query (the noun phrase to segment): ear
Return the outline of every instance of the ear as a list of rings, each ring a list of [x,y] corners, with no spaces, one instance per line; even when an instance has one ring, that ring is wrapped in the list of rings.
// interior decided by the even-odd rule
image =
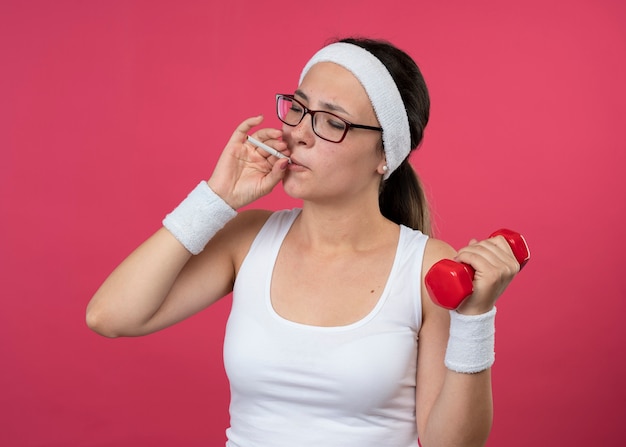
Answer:
[[[378,150],[379,162],[377,168],[377,172],[379,175],[383,175],[387,173],[388,169],[386,157],[386,152],[385,154],[384,148],[382,144],[382,138],[379,142]]]
[[[377,168],[377,172],[381,175],[385,175],[387,173],[388,169],[388,167],[386,163],[386,160],[382,160],[380,164],[379,164]]]

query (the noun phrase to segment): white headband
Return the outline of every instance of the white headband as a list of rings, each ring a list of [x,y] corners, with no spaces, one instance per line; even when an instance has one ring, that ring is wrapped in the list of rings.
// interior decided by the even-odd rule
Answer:
[[[378,120],[383,130],[382,136],[388,169],[384,176],[385,180],[400,165],[410,152],[410,132],[408,118],[400,93],[390,73],[380,60],[368,51],[356,45],[343,42],[338,42],[325,47],[318,51],[308,62],[302,71],[299,83],[301,83],[306,74],[313,65],[322,62],[331,62],[337,64],[350,71],[361,83],[369,97]]]

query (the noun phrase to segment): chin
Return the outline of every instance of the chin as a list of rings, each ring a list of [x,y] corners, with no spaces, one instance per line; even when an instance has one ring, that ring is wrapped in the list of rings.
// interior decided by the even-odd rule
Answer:
[[[301,200],[314,200],[320,198],[320,192],[324,189],[317,185],[316,185],[311,182],[304,181],[300,178],[288,174],[282,181],[283,190],[290,198]]]
[[[299,182],[296,182],[291,179],[285,178],[282,182],[283,189],[286,194],[290,197],[294,199],[299,199],[301,200],[305,198],[306,194],[303,194],[303,191]]]

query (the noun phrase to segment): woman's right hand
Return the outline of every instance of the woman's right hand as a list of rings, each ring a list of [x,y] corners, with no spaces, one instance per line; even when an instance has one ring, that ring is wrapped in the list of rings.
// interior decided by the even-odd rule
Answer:
[[[244,120],[237,128],[224,149],[208,182],[210,188],[235,210],[244,206],[269,193],[284,176],[288,160],[275,157],[257,148],[247,141],[248,132],[263,121],[262,115]],[[288,155],[286,144],[281,139],[282,131],[278,129],[266,128],[259,130],[253,134],[255,138]]]

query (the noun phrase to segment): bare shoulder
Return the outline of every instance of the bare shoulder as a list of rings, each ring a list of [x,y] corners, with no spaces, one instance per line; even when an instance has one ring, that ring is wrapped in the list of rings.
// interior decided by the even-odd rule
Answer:
[[[422,273],[425,275],[432,265],[442,259],[451,259],[455,257],[457,252],[453,248],[451,245],[441,240],[433,238],[429,238],[425,248]]]
[[[240,231],[251,232],[256,233],[273,213],[273,211],[262,209],[248,209],[250,210],[241,211],[229,224],[230,227],[234,227]]]
[[[228,222],[224,228],[220,232],[220,237],[227,239],[231,242],[238,244],[249,245],[262,227],[273,212],[268,210],[258,209],[252,209],[239,212],[235,218]]]
[[[434,264],[442,259],[453,259],[457,252],[447,243],[438,239],[430,238],[427,243],[425,249],[422,270],[422,303],[423,319],[424,323],[428,323],[423,326],[422,335],[425,330],[434,330],[430,328],[434,325],[440,327],[434,331],[438,333],[437,338],[445,335],[444,332],[440,332],[445,326],[446,329],[449,322],[448,312],[444,309],[434,304],[425,285],[424,278],[426,274]]]
[[[273,212],[268,210],[257,209],[246,210],[241,212],[222,229],[219,234],[220,240],[231,247],[231,251],[236,269],[244,259],[249,250],[250,246],[261,229]]]

